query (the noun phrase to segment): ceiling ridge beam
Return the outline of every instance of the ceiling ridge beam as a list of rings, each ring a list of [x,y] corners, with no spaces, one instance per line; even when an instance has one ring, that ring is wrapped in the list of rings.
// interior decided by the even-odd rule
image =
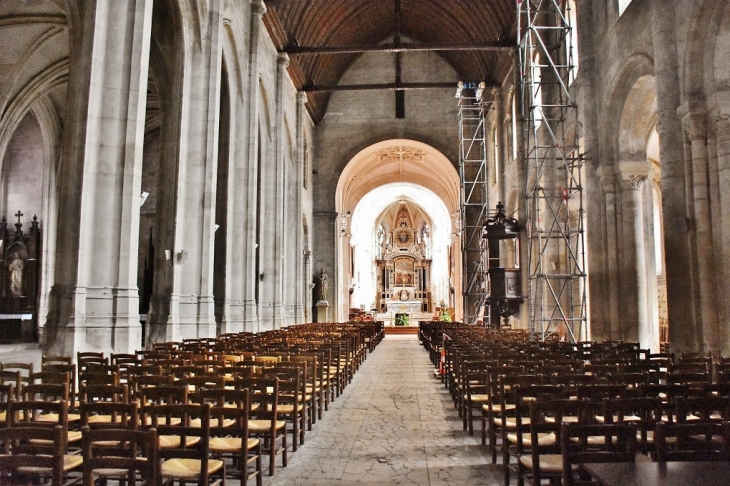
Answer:
[[[458,83],[455,81],[448,81],[446,82],[412,82],[390,83],[354,84],[323,86],[305,86],[302,90],[308,92],[325,92],[348,91],[377,90],[391,90],[400,91],[426,89],[456,88]],[[488,84],[487,87],[495,87],[495,85]]]
[[[349,54],[369,52],[389,52],[393,53],[404,52],[431,51],[501,51],[515,49],[516,44],[501,41],[467,44],[443,44],[421,43],[382,44],[374,45],[330,46],[324,46],[320,47],[310,46],[289,46],[281,50],[289,54],[305,55],[328,54],[332,55],[343,54]]]

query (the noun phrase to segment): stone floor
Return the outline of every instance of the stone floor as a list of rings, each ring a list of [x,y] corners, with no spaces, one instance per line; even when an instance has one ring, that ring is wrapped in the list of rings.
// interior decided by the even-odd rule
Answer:
[[[501,466],[490,464],[477,436],[471,437],[462,430],[461,420],[453,407],[449,394],[435,377],[427,354],[415,336],[387,336],[365,362],[341,397],[336,400],[322,419],[306,437],[306,444],[293,454],[287,468],[278,468],[275,476],[264,481],[267,486],[312,485],[345,485],[371,483],[387,485],[501,485]]]
[[[387,485],[496,485],[502,483],[501,465],[491,465],[477,436],[471,437],[462,430],[461,421],[446,390],[433,374],[433,368],[424,349],[413,335],[388,335],[365,362],[350,384],[306,437],[306,443],[290,456],[288,467],[282,468],[279,456],[275,476],[264,478],[264,486],[316,485],[348,485],[372,483]],[[40,366],[41,353],[37,345],[1,345],[0,361],[31,361]]]

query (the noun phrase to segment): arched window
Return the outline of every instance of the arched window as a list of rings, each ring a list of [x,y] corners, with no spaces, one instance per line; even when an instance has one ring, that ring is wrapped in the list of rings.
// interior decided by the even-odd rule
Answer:
[[[618,0],[618,11],[620,17],[624,12],[632,0]]]
[[[517,155],[517,125],[516,102],[516,98],[513,93],[511,103],[511,135],[512,155],[512,159],[516,161]]]
[[[571,85],[575,79],[577,74],[579,65],[578,46],[577,16],[576,11],[575,0],[569,0],[567,5],[568,20],[570,28],[571,28],[568,41],[569,51],[569,63],[572,67],[569,73],[568,85]]]
[[[496,129],[492,131],[492,144],[493,148],[492,159],[492,184],[499,184],[499,162],[498,164],[499,156],[499,143],[497,135],[497,131]]]

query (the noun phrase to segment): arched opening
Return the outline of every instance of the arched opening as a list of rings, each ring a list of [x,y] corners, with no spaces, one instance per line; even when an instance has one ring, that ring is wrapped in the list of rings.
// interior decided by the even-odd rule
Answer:
[[[216,207],[215,214],[214,247],[213,292],[215,307],[214,313],[217,328],[215,333],[219,335],[222,331],[221,327],[224,314],[227,291],[226,286],[227,264],[227,242],[228,228],[227,221],[228,209],[229,181],[230,133],[230,119],[231,115],[229,79],[227,67],[224,59],[222,63],[221,87],[219,104],[220,104],[218,143],[218,156],[216,190]]]
[[[659,139],[656,129],[657,104],[655,78],[648,73],[636,79],[626,96],[619,124],[618,151],[618,169],[623,182],[621,215],[623,236],[619,245],[620,268],[627,269],[625,277],[621,279],[621,292],[626,298],[620,300],[623,323],[621,332],[624,339],[637,339],[642,345],[654,350],[660,349],[660,323],[666,324],[666,288],[663,259],[663,238],[657,238],[663,234],[661,223],[661,201]]]
[[[140,254],[139,265],[144,267],[137,280],[144,279],[144,292],[140,286],[140,312],[143,323],[143,344],[173,339],[176,330],[167,324],[171,313],[173,286],[173,266],[175,231],[175,212],[177,201],[180,126],[183,71],[183,38],[180,12],[175,2],[165,0],[154,2],[153,7],[150,50],[150,67],[148,81],[144,153],[142,173],[142,191],[148,195],[140,213]]]
[[[366,194],[357,205],[352,215],[350,247],[352,255],[350,273],[351,282],[349,303],[350,313],[361,311],[375,313],[379,319],[392,322],[398,310],[406,304],[410,314],[411,322],[429,318],[439,308],[453,308],[453,300],[450,291],[452,271],[449,260],[451,240],[451,218],[444,202],[431,191],[423,186],[401,182],[382,185]]]
[[[336,319],[347,319],[352,314],[375,313],[377,319],[393,323],[397,314],[407,313],[411,322],[432,316],[438,307],[455,308],[455,319],[461,320],[461,271],[459,258],[453,258],[461,246],[457,226],[459,202],[459,177],[452,163],[440,152],[427,144],[408,139],[390,139],[367,147],[354,156],[343,171],[338,183],[336,195],[338,241],[335,295]]]

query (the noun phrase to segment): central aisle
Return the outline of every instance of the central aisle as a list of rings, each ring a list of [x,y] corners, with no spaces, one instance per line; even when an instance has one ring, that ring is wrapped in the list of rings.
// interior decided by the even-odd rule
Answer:
[[[274,478],[265,477],[266,485],[345,485],[367,483],[429,485],[501,485],[501,466],[489,464],[477,434],[472,438],[462,430],[462,425],[446,389],[433,375],[433,368],[424,349],[420,346],[416,336],[395,336],[389,335],[369,356],[350,384],[306,437],[306,444],[293,454],[287,468],[278,467]]]

